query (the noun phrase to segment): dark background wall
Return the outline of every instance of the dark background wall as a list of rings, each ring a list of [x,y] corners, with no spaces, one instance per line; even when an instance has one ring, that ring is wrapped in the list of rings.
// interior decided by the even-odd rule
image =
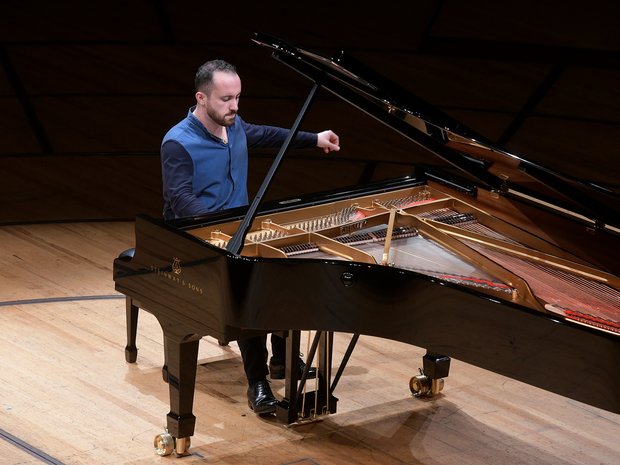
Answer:
[[[376,3],[366,7],[357,2],[312,3],[311,7],[295,3],[256,2],[246,7],[239,3],[151,0],[91,2],[75,1],[48,2],[3,2],[0,13],[0,223],[102,219],[132,219],[136,213],[161,214],[159,145],[164,132],[185,115],[193,100],[193,76],[197,67],[209,58],[224,58],[236,64],[244,84],[240,112],[247,121],[286,126],[292,124],[311,83],[271,58],[269,51],[251,42],[253,32],[267,33],[307,48],[329,54],[345,51],[510,151],[563,172],[619,189],[620,159],[617,146],[620,134],[620,10],[616,1],[566,2],[523,1],[509,2],[434,0]],[[341,137],[342,151],[327,158],[318,151],[293,153],[279,173],[272,196],[281,197],[401,174],[410,171],[411,143],[332,96],[321,94],[303,125],[308,130],[334,129]],[[254,193],[275,153],[252,152],[249,190]]]

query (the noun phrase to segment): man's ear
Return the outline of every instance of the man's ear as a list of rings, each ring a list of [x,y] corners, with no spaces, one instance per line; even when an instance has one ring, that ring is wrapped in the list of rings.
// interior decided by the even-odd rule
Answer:
[[[203,92],[199,91],[195,93],[195,97],[198,105],[206,105],[207,99],[207,97]]]

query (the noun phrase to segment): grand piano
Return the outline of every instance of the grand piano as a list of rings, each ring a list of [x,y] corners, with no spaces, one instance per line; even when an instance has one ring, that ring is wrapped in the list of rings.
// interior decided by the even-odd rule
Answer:
[[[408,343],[427,350],[418,375],[412,376],[409,388],[414,396],[433,395],[442,389],[453,358],[605,410],[620,414],[620,287],[618,253],[620,246],[619,195],[611,189],[554,171],[503,150],[343,52],[332,58],[259,33],[252,40],[269,49],[275,59],[309,79],[311,90],[254,199],[248,207],[167,222],[140,214],[135,221],[135,248],[121,253],[114,263],[115,289],[127,296],[127,362],[135,362],[138,308],[154,314],[163,329],[165,358],[162,374],[169,386],[170,402],[166,433],[155,437],[159,454],[187,455],[196,422],[192,412],[199,339],[209,334],[223,343],[252,335],[281,331],[287,334],[287,367],[298,358],[300,331],[316,331],[308,358],[316,357],[321,384],[309,402],[300,402],[305,375],[286,370],[285,397],[278,405],[277,418],[288,423],[336,412],[335,388],[359,335],[370,335]],[[277,201],[263,200],[319,89],[324,89],[395,131],[394,137],[404,137],[431,154],[424,163],[412,163],[412,175]],[[355,335],[335,374],[331,350],[334,331]],[[437,158],[439,166],[427,161]]]

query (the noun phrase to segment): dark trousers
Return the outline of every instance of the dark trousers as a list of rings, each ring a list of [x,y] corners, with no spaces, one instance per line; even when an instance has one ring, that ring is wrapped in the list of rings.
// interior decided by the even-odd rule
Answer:
[[[267,335],[242,339],[237,341],[239,346],[243,362],[245,372],[249,385],[253,384],[257,381],[265,379],[269,372],[267,366],[268,352],[266,344]],[[276,334],[271,334],[272,356],[283,361],[285,356],[285,351],[286,343],[284,338]]]

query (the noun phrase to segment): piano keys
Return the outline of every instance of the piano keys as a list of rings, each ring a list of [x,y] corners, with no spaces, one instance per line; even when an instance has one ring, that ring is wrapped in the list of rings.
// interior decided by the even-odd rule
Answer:
[[[136,361],[135,337],[138,307],[155,314],[163,329],[165,353],[164,379],[169,383],[171,407],[166,426],[177,455],[186,454],[195,424],[192,408],[198,341],[207,334],[223,341],[274,331],[288,331],[287,360],[297,360],[299,330],[318,331],[309,357],[319,353],[319,374],[327,383],[313,397],[323,413],[335,413],[337,402],[333,392],[347,360],[334,375],[329,344],[334,331],[382,337],[426,348],[422,373],[412,377],[410,388],[414,396],[438,393],[448,373],[451,357],[611,412],[620,413],[620,284],[617,259],[609,254],[620,245],[617,196],[599,187],[567,177],[506,152],[347,56],[327,57],[264,35],[255,35],[255,42],[272,50],[273,56],[315,83],[291,131],[295,133],[318,87],[325,88],[467,174],[463,178],[429,164],[412,161],[416,175],[266,204],[262,200],[289,145],[283,145],[253,202],[246,208],[168,222],[141,215],[136,218],[136,248],[114,260],[115,288],[127,296],[128,330],[127,361]],[[305,420],[310,412],[300,407],[297,374],[287,373],[285,398],[279,406],[278,417],[288,423]]]

